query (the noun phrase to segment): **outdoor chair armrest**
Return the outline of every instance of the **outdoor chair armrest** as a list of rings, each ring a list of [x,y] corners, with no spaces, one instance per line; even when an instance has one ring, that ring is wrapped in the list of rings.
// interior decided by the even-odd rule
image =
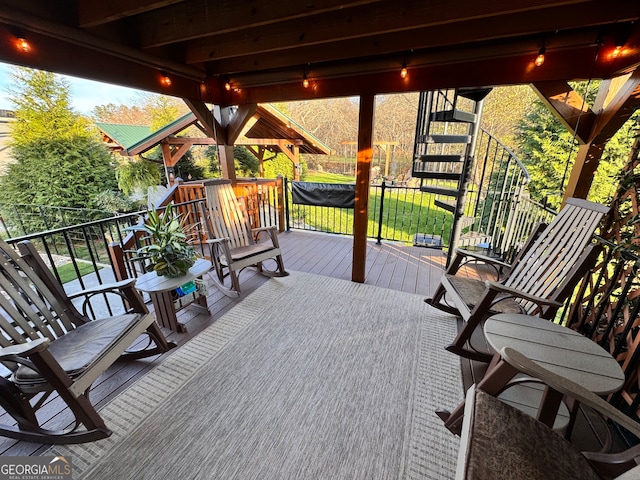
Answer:
[[[614,421],[637,436],[640,436],[640,424],[639,424],[592,392],[580,385],[566,378],[549,371],[531,360],[520,352],[510,347],[504,347],[500,352],[501,357],[508,363],[523,373],[539,379],[553,389],[568,396],[577,400],[581,403],[587,405],[606,417]]]
[[[15,361],[15,358],[25,358],[35,353],[41,352],[47,349],[50,342],[48,338],[41,338],[36,340],[0,348],[0,361]]]
[[[68,294],[68,298],[72,299],[84,296],[89,296],[97,294],[110,292],[113,291],[122,290],[135,284],[136,279],[126,279],[121,281],[107,284],[99,285],[95,287],[72,293]]]
[[[456,255],[460,255],[464,257],[470,257],[474,260],[481,261],[485,263],[495,265],[506,268],[511,268],[512,265],[506,262],[504,262],[496,258],[491,257],[476,252],[472,252],[464,249],[458,248],[456,251]]]
[[[486,280],[485,284],[488,289],[501,293],[505,293],[511,297],[520,298],[535,303],[541,307],[546,306],[552,307],[557,309],[561,307],[563,304],[557,301],[528,294],[520,290],[515,289],[494,281]]]
[[[261,232],[266,232],[274,243],[277,242],[277,227],[273,226],[264,227],[252,228],[251,232],[257,242],[259,238]]]
[[[206,244],[210,244],[221,243],[230,241],[230,239],[228,238],[209,238],[211,239],[206,239],[205,242]]]

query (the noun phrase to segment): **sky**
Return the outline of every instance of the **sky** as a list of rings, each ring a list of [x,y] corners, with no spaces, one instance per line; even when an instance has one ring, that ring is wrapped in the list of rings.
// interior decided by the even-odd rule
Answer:
[[[117,104],[129,104],[133,103],[132,101],[140,91],[128,88],[67,76],[63,76],[70,82],[71,88],[71,98],[72,106],[77,113],[89,115],[96,105],[105,105],[110,103]],[[11,69],[11,65],[0,63],[0,109],[6,109],[11,110],[13,106],[8,97],[7,89],[11,81],[9,74]]]

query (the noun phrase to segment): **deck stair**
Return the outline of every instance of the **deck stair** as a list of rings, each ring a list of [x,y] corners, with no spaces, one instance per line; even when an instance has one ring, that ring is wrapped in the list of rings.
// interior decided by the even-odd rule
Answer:
[[[473,162],[476,139],[481,115],[483,98],[492,90],[488,88],[462,88],[455,90],[443,90],[421,93],[420,98],[412,176],[420,180],[420,191],[435,195],[434,203],[437,207],[453,213],[454,217],[450,243],[450,251],[459,246],[468,246],[491,243],[491,237],[472,231],[476,218],[465,216],[464,200],[470,171]]]

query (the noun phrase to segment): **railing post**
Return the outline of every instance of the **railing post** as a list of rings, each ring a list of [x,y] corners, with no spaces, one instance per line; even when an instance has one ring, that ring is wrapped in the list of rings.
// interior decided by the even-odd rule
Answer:
[[[283,184],[283,193],[282,193],[284,200],[285,215],[286,229],[287,232],[290,232],[291,227],[290,226],[290,211],[288,195],[288,186],[289,182],[287,177],[284,177]]]
[[[386,187],[386,183],[383,179],[381,186],[381,193],[380,208],[378,220],[378,226],[377,239],[376,244],[381,245],[382,231],[383,214],[384,206],[384,200]]]
[[[278,207],[277,211],[278,215],[278,231],[283,232],[285,228],[285,213],[284,209],[286,208],[286,194],[284,189],[286,182],[281,175],[276,175],[276,185],[278,200]],[[288,220],[287,222],[287,231],[288,229]]]

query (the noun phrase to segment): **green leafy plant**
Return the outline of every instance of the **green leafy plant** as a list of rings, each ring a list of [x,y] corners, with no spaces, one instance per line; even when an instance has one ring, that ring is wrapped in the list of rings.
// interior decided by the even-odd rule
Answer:
[[[146,223],[128,228],[127,230],[143,232],[147,234],[141,239],[148,243],[140,248],[136,252],[138,256],[134,260],[150,260],[152,269],[159,275],[174,278],[184,276],[195,262],[196,256],[194,248],[189,244],[187,235],[184,230],[185,219],[179,214],[175,212],[173,204],[169,204],[163,213],[148,210]]]

